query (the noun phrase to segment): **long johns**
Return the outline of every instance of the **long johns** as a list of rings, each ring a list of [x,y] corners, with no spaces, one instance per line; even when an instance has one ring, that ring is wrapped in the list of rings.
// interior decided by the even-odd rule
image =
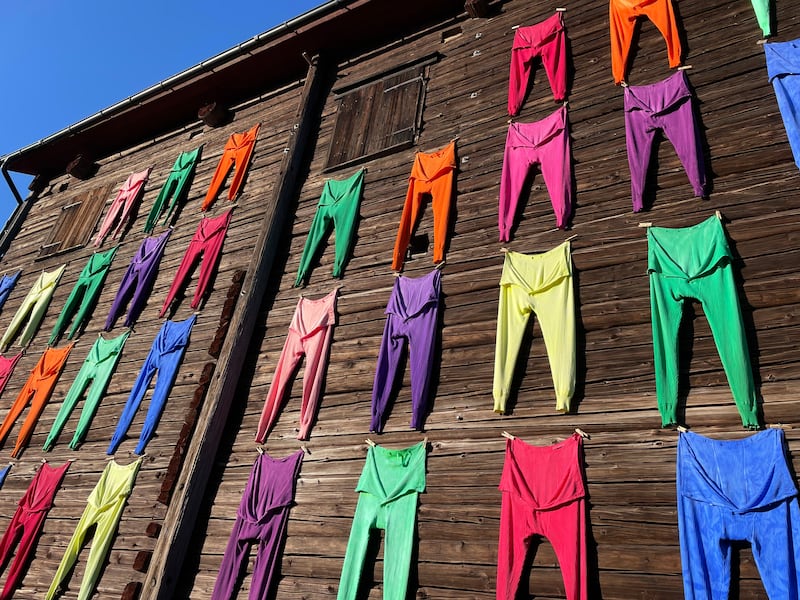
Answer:
[[[706,176],[698,126],[691,92],[684,71],[678,71],[666,79],[651,85],[624,87],[624,109],[627,151],[631,177],[633,212],[642,211],[645,184],[656,134],[661,130],[671,142],[687,174],[695,195],[700,198],[706,194]]]
[[[688,431],[680,434],[677,451],[677,497],[681,560],[686,600],[728,600],[730,591],[732,542],[748,540],[768,598],[796,600],[800,597],[800,510],[797,498],[798,491],[788,465],[783,430],[767,429],[743,439],[723,441],[711,439]]]
[[[572,208],[574,192],[572,182],[572,159],[566,106],[563,106],[544,119],[531,123],[510,123],[508,130],[500,183],[498,219],[500,238],[502,242],[510,241],[510,231],[513,225],[520,197],[531,166],[539,164],[550,197],[558,228],[562,229],[566,227]]]
[[[405,600],[413,550],[418,499],[419,494],[425,490],[425,477],[427,448],[424,441],[403,449],[387,449],[377,445],[368,449],[364,467],[356,488],[359,495],[348,542],[337,596],[337,600],[354,600],[358,590],[371,530],[381,529],[385,530],[384,543],[384,561],[383,600]]]
[[[67,462],[58,467],[52,467],[44,462],[34,476],[21,499],[0,541],[0,570],[4,570],[11,560],[15,547],[16,553],[10,567],[5,584],[0,595],[0,600],[9,600],[21,583],[29,561],[33,558],[40,533],[59,487],[71,463]]]
[[[527,255],[509,251],[505,255],[504,264],[500,282],[493,391],[495,413],[504,414],[511,390],[512,380],[527,322],[532,312],[538,317],[550,365],[556,395],[556,410],[566,412],[570,411],[570,402],[575,389],[576,367],[576,324],[570,243],[567,241],[544,253],[537,255]]]
[[[779,108],[796,165],[800,168],[800,39],[786,42],[772,42],[764,45],[764,49],[768,76],[773,86]]]
[[[540,57],[556,102],[565,99],[567,90],[567,63],[566,34],[562,12],[556,12],[553,16],[535,25],[518,28],[515,33],[512,47],[510,69],[508,103],[508,114],[512,116],[517,115],[523,103],[527,91],[533,58]]]
[[[587,514],[582,437],[576,433],[566,440],[546,447],[532,446],[517,438],[507,440],[504,466],[499,488],[502,493],[496,590],[496,600],[515,600],[523,567],[534,536],[541,536],[549,540],[556,554],[564,582],[567,600],[588,600],[587,557]]]
[[[258,550],[254,563],[249,595],[249,600],[267,600],[282,553],[282,544],[285,537],[289,513],[294,500],[296,482],[304,454],[301,450],[283,459],[274,459],[265,453],[257,457],[245,488],[212,594],[211,600],[229,600],[236,597],[236,587],[247,561],[251,545],[258,542]]]
[[[128,311],[125,322],[125,327],[131,327],[136,321],[144,308],[158,273],[159,264],[172,230],[168,229],[158,236],[147,237],[143,240],[124,273],[104,326],[104,330],[108,331],[113,328],[116,320],[124,310],[129,301]]]
[[[675,16],[671,0],[610,0],[609,12],[611,47],[612,74],[617,85],[625,79],[627,72],[627,63],[635,28],[639,17],[646,16],[657,28],[665,39],[670,67],[674,68],[680,65],[682,49]]]
[[[0,444],[4,443],[15,422],[26,406],[30,403],[31,408],[20,430],[11,457],[17,457],[19,453],[27,443],[62,371],[74,343],[71,343],[61,349],[51,348],[45,350],[23,386],[0,427]]]
[[[328,233],[332,224],[335,230],[335,256],[333,266],[333,277],[341,277],[354,238],[359,205],[364,183],[364,169],[360,170],[344,180],[326,180],[321,195],[300,260],[295,286],[300,286],[305,280],[311,267],[311,263],[322,240]]]
[[[291,380],[301,359],[305,355],[305,362],[299,432],[296,438],[301,440],[308,439],[319,406],[322,390],[336,318],[336,302],[338,287],[321,299],[313,300],[301,296],[297,304],[261,415],[256,436],[256,442],[263,443],[273,426],[283,403]]]
[[[53,580],[44,599],[53,600],[62,582],[72,568],[91,528],[96,526],[84,574],[78,594],[77,600],[87,600],[92,596],[106,558],[110,550],[116,530],[127,500],[132,490],[142,459],[141,458],[123,467],[112,460],[106,465],[97,484],[87,499],[87,504],[66,549]]]
[[[71,340],[79,329],[89,318],[90,314],[99,296],[112,261],[117,250],[116,246],[104,252],[92,254],[79,275],[78,279],[70,293],[53,329],[48,342],[49,345],[54,345],[66,329],[70,322],[74,318],[68,337]]]
[[[13,372],[15,367],[24,353],[21,352],[11,357],[6,357],[0,356],[0,395],[3,392],[9,379]]]
[[[434,235],[434,247],[433,260],[436,264],[444,259],[450,209],[456,165],[455,150],[455,139],[442,149],[431,153],[417,153],[412,169],[393,254],[392,269],[396,271],[402,270],[408,245],[421,216],[422,196],[428,194],[432,199]]]
[[[89,388],[75,433],[69,445],[71,449],[76,449],[84,439],[96,411],[109,383],[121,355],[122,348],[131,332],[127,331],[121,335],[109,340],[99,337],[90,349],[61,406],[44,444],[44,451],[50,451],[54,445],[71,413],[86,389]]]
[[[14,273],[9,275],[3,275],[0,279],[0,308],[1,310],[11,292],[23,271],[19,270]]]
[[[165,321],[152,343],[151,348],[138,374],[122,412],[106,454],[113,454],[122,442],[156,372],[158,374],[141,434],[134,452],[142,455],[146,445],[152,436],[167,400],[169,392],[177,375],[178,368],[185,353],[192,327],[196,319],[196,314],[185,320],[177,322],[169,320]]]
[[[228,192],[228,199],[232,201],[236,196],[244,180],[250,162],[260,125],[258,122],[248,132],[231,134],[225,146],[220,160],[214,173],[202,205],[202,210],[205,211],[211,207],[231,168],[235,170],[233,179]]]
[[[163,317],[174,299],[187,280],[197,260],[201,259],[200,272],[196,290],[191,304],[192,308],[197,309],[205,295],[213,273],[220,257],[223,244],[231,216],[231,210],[215,217],[203,218],[199,223],[196,231],[186,250],[164,302],[159,316]]]
[[[702,304],[737,407],[745,427],[759,429],[756,392],[745,330],[731,263],[732,256],[720,219],[712,216],[697,225],[683,228],[648,227],[648,262],[657,400],[663,427],[677,424],[678,382],[678,336],[684,299],[696,299]]]
[[[164,213],[163,225],[169,222],[176,205],[184,200],[189,189],[194,173],[196,165],[200,157],[202,145],[194,150],[182,152],[178,156],[149,213],[144,229],[144,233],[151,233],[162,213]],[[164,207],[170,198],[169,206]]]
[[[135,206],[140,200],[144,186],[153,167],[149,167],[144,170],[130,175],[124,183],[113,200],[101,224],[94,242],[94,247],[99,247],[113,228],[113,239],[117,236],[127,222]]]
[[[429,410],[429,392],[438,325],[441,288],[441,271],[435,270],[420,278],[397,277],[385,312],[387,316],[377,362],[372,395],[371,431],[382,432],[386,419],[387,409],[406,344],[408,343],[411,375],[412,418],[410,427],[421,430]]]
[[[757,22],[765,38],[773,35],[771,16],[771,5],[774,0],[750,0],[757,19]]]
[[[0,352],[5,352],[27,317],[27,322],[19,340],[19,344],[22,348],[29,343],[35,334],[39,325],[44,317],[51,300],[54,291],[67,265],[63,265],[53,271],[42,271],[17,310],[0,341]]]

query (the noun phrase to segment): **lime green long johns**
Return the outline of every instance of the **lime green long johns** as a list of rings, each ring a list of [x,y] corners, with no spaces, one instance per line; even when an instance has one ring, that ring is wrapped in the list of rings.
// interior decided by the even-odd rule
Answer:
[[[648,262],[657,400],[663,426],[677,425],[678,381],[678,336],[684,299],[695,299],[702,304],[736,404],[744,426],[753,429],[759,428],[755,386],[739,300],[732,271],[732,255],[720,220],[715,215],[696,225],[683,228],[650,227],[647,234],[648,244]]]
[[[337,600],[354,600],[358,590],[371,530],[385,529],[384,550],[383,600],[405,600],[415,535],[418,496],[425,488],[425,478],[427,449],[425,441],[413,446],[395,450],[377,446],[369,447],[364,467],[356,488],[359,495],[345,557],[337,596]]]
[[[5,352],[14,339],[23,322],[27,319],[27,323],[19,339],[19,346],[24,347],[31,341],[47,311],[54,291],[67,265],[62,265],[53,271],[42,271],[21,304],[0,340],[0,352]]]
[[[78,600],[87,600],[92,595],[116,531],[120,519],[142,461],[142,457],[124,467],[112,460],[107,464],[97,484],[87,499],[87,505],[68,544],[53,580],[48,590],[45,600],[53,600],[56,595],[63,580],[72,568],[85,541],[89,529],[95,524],[96,527],[83,578],[77,597]]]

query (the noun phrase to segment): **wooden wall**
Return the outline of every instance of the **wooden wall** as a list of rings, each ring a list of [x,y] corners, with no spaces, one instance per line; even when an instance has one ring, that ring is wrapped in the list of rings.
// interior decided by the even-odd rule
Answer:
[[[294,85],[234,108],[233,121],[215,130],[198,124],[176,130],[146,144],[101,161],[97,175],[84,182],[65,176],[55,181],[36,201],[21,231],[1,263],[5,272],[21,266],[24,272],[0,314],[0,327],[4,330],[41,269],[49,269],[66,262],[66,270],[41,327],[15,371],[0,400],[0,419],[4,416],[43,350],[57,317],[94,246],[90,246],[35,262],[39,246],[45,242],[62,205],[75,195],[99,185],[113,184],[113,196],[130,173],[154,166],[133,224],[123,237],[92,318],[74,348],[25,453],[15,463],[0,493],[0,528],[4,529],[43,457],[55,465],[74,459],[47,519],[33,562],[15,598],[43,598],[90,494],[107,462],[106,449],[133,383],[163,320],[157,316],[178,266],[202,216],[218,215],[234,205],[226,199],[230,176],[216,203],[205,215],[199,208],[230,133],[244,131],[260,120],[262,124],[247,178],[235,207],[211,293],[199,311],[178,376],[145,457],[97,589],[97,598],[120,598],[130,582],[141,583],[156,540],[152,535],[163,522],[175,479],[175,453],[185,449],[187,426],[197,408],[194,398],[206,366],[216,360],[208,353],[220,326],[223,307],[236,272],[247,267],[252,253],[252,238],[257,235],[265,200],[270,195],[299,99],[300,85]],[[122,276],[145,235],[142,231],[147,215],[179,152],[205,145],[190,191],[167,245],[155,285],[146,307],[127,342],[119,364],[91,426],[85,443],[75,452],[68,448],[83,402],[73,412],[55,448],[48,454],[40,450],[65,396],[95,338],[100,333]],[[152,385],[114,459],[125,465],[135,459],[134,450],[151,397]],[[79,556],[76,568],[61,599],[76,598],[88,556],[88,545]],[[199,274],[195,268],[184,298],[173,312],[172,319],[183,320],[193,314],[190,305]],[[2,456],[8,457],[25,415],[25,410],[2,448]],[[107,337],[123,333],[124,316]],[[108,239],[101,249],[109,248],[114,242]]]
[[[613,85],[610,66],[607,2],[569,2],[566,18],[575,72],[568,102],[578,195],[572,231],[557,231],[546,191],[538,172],[509,248],[527,253],[545,252],[572,234],[580,321],[578,391],[573,414],[556,414],[550,374],[538,324],[534,325],[512,412],[504,416],[493,413],[491,393],[498,291],[502,260],[497,235],[497,195],[505,139],[508,65],[514,25],[532,25],[550,16],[554,7],[516,0],[502,3],[490,19],[468,19],[465,15],[339,64],[334,91],[437,51],[442,58],[431,67],[418,146],[369,161],[354,255],[345,272],[324,395],[303,466],[290,519],[277,598],[334,598],[357,497],[354,488],[364,463],[375,362],[392,284],[391,253],[415,150],[434,151],[458,135],[459,168],[447,262],[443,272],[444,310],[432,408],[424,433],[408,430],[411,411],[408,368],[383,435],[370,437],[388,448],[404,447],[429,437],[428,490],[420,497],[418,562],[411,593],[420,599],[494,598],[500,499],[497,487],[503,463],[505,429],[533,444],[548,444],[581,428],[592,436],[586,443],[586,468],[597,563],[592,599],[683,598],[675,500],[675,431],[661,429],[654,388],[645,235],[640,220],[664,226],[691,226],[719,209],[724,215],[741,279],[740,290],[766,422],[784,424],[796,465],[800,441],[796,432],[800,359],[795,349],[797,336],[800,175],[794,165],[765,67],[759,32],[749,1],[676,2],[685,35],[685,57],[700,109],[713,189],[707,200],[695,198],[669,141],[659,144],[655,201],[649,213],[632,214],[624,134],[622,89]],[[298,297],[293,281],[325,177],[346,177],[359,166],[323,173],[336,112],[335,94],[330,93],[291,229],[286,231],[282,274],[272,282],[249,380],[242,381],[240,412],[231,416],[226,446],[221,450],[205,516],[198,523],[194,556],[185,564],[183,598],[209,598],[256,450],[252,439]],[[688,392],[686,422],[699,433],[725,439],[745,436],[702,309],[696,305],[683,338],[682,386]],[[654,83],[670,75],[663,40],[651,23],[644,21],[629,78],[632,84]],[[280,458],[296,450],[302,368],[265,449]],[[565,598],[555,555],[546,541],[535,556],[527,598]],[[539,120],[557,108],[539,65],[519,121]],[[745,547],[733,598],[765,598],[751,554]],[[318,299],[339,282],[331,278],[332,238],[302,293]],[[800,12],[792,1],[777,0],[779,40],[791,39],[800,33]],[[363,597],[381,598],[382,550],[363,576],[375,582]],[[432,269],[431,251],[413,256],[405,273],[417,277]],[[432,213],[428,207],[417,232],[432,234]],[[238,597],[248,594],[254,551]]]

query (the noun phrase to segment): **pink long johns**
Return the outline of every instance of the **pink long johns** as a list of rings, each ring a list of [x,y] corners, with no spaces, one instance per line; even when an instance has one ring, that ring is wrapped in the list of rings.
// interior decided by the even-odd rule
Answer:
[[[511,55],[508,102],[508,114],[512,116],[518,114],[526,94],[533,59],[540,56],[552,90],[555,102],[565,100],[567,89],[566,36],[562,13],[557,11],[553,16],[540,23],[531,26],[518,28],[515,33]]]
[[[551,199],[551,203],[556,217],[556,226],[561,229],[565,228],[571,213],[573,196],[571,151],[566,107],[562,107],[544,119],[531,123],[510,123],[508,131],[500,184],[498,224],[500,242],[508,242],[520,198],[529,169],[533,164],[539,164],[543,178]]]
[[[114,227],[112,238],[116,238],[122,228],[126,223],[133,208],[140,198],[142,189],[150,174],[152,167],[148,168],[140,172],[131,174],[120,189],[111,204],[103,220],[94,242],[94,247],[99,247]]]
[[[297,439],[303,440],[308,438],[317,411],[322,390],[322,384],[328,361],[328,352],[332,337],[336,316],[336,307],[338,287],[321,299],[313,300],[302,297],[298,301],[261,415],[255,440],[258,443],[263,443],[276,420],[291,378],[301,358],[305,355],[305,363],[300,420],[300,427]]]

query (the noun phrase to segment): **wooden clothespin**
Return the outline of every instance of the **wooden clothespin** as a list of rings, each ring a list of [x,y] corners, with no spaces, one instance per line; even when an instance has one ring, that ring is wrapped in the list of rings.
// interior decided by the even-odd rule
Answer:
[[[376,446],[375,442],[368,438],[364,440],[370,447],[374,447]]]
[[[454,142],[460,139],[460,135],[457,135],[450,139],[451,142]]]
[[[262,455],[264,454],[264,450],[262,446],[258,445],[256,448],[259,454]]]
[[[394,271],[393,274],[393,276],[397,278],[401,277],[401,273],[397,271]]]
[[[578,234],[574,234],[565,239],[565,241],[570,241],[578,237]]]
[[[424,447],[427,447],[428,443],[428,438],[426,435],[423,440],[423,443]]]
[[[310,455],[311,453],[307,447],[308,446],[302,445],[301,444],[301,449],[306,455]]]
[[[638,227],[643,228],[648,228],[653,226],[653,223],[651,222],[640,222],[638,225]]]
[[[518,28],[521,26],[518,24],[513,26],[510,28],[513,30],[519,29]]]
[[[444,267],[447,261],[443,260],[442,261],[436,264],[435,267],[436,270],[442,270]]]
[[[501,247],[500,250],[500,252],[505,254],[509,253],[510,250],[509,249],[505,247]]]
[[[76,461],[78,459],[76,458],[70,458],[66,461],[71,463]]]
[[[622,80],[619,85],[624,88],[630,87],[629,86],[629,85],[626,81]]]
[[[684,433],[688,431],[688,430],[686,427],[679,425],[677,427],[678,432]]]
[[[507,121],[508,124],[512,124],[513,122],[513,116],[511,119],[510,117]]]
[[[515,436],[506,431],[502,431],[501,434],[501,436],[511,440],[515,440]]]
[[[47,463],[47,459],[46,458],[42,458],[41,461],[42,464],[46,464]]]
[[[590,439],[592,437],[591,436],[579,428],[575,428],[575,432],[579,434],[582,438],[586,439]]]
[[[692,65],[682,65],[677,68],[678,71],[680,71],[692,69]]]
[[[763,38],[765,39],[760,39],[756,41],[757,45],[763,45],[769,43],[767,38]]]
[[[565,7],[558,7],[554,10],[557,12],[566,12],[567,10],[567,8]]]
[[[724,219],[720,210],[715,210],[715,214],[717,218],[721,221]]]

